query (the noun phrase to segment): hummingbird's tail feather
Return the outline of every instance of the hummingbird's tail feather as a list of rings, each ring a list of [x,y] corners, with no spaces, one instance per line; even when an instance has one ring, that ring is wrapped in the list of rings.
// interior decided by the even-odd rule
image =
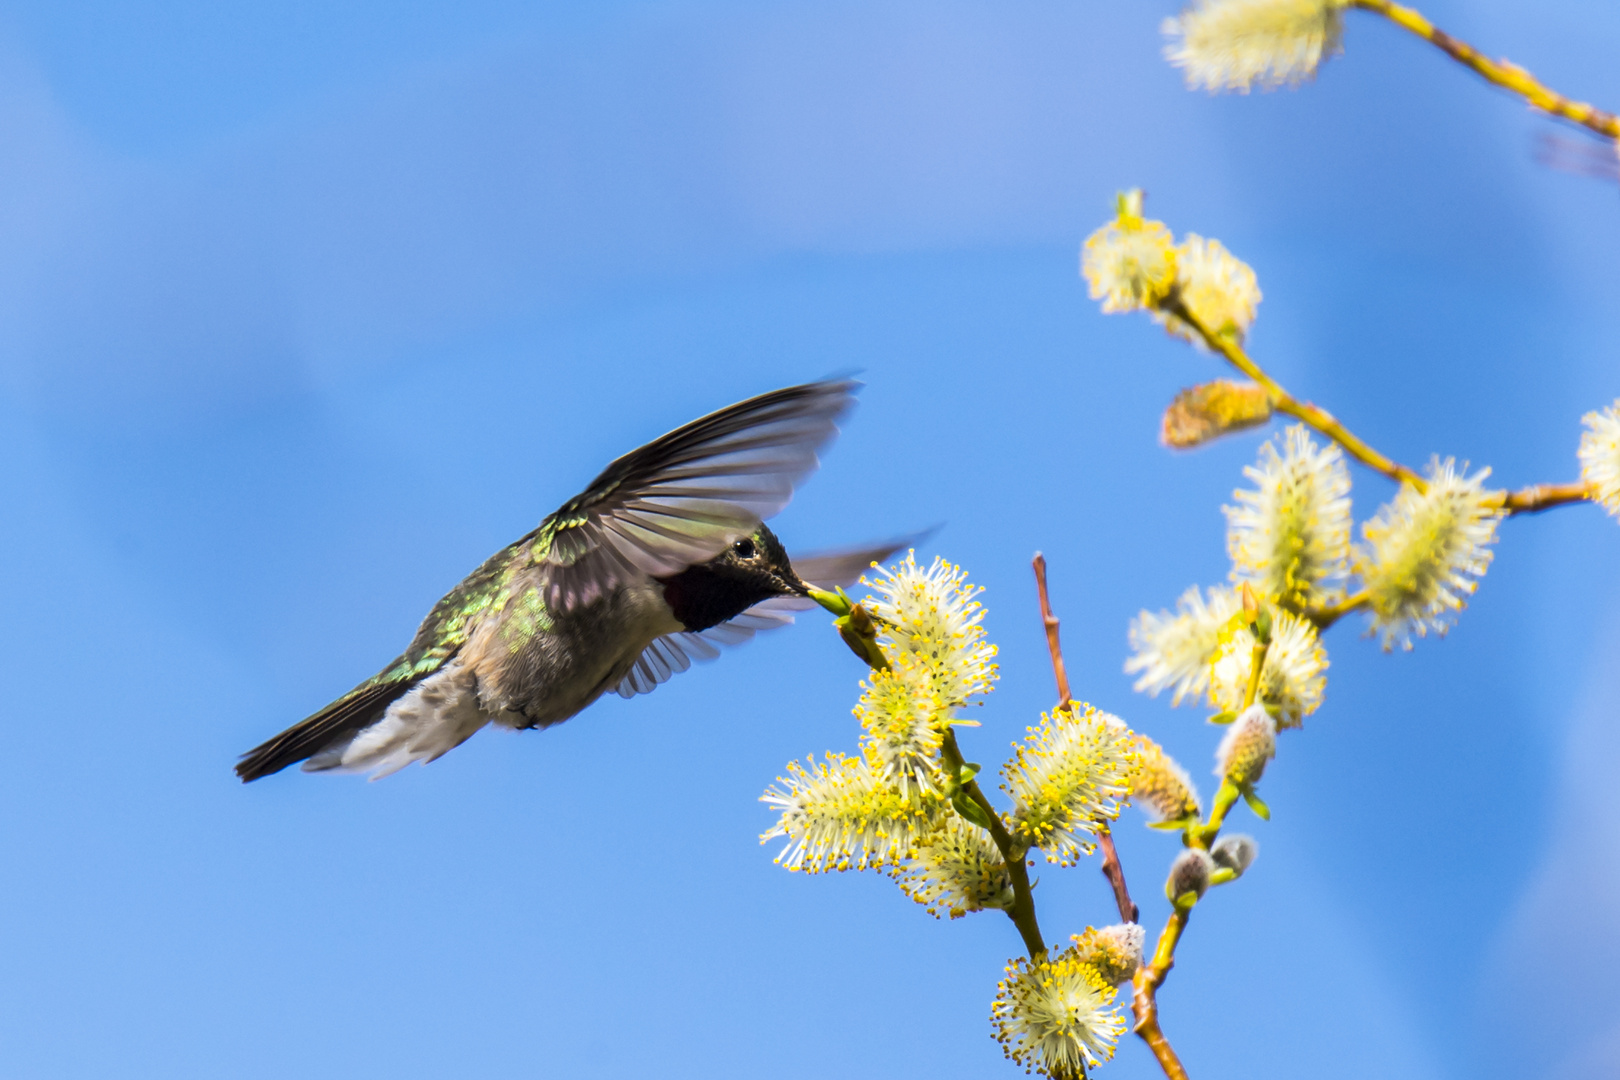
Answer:
[[[244,783],[267,776],[319,753],[335,743],[344,743],[378,720],[391,704],[410,690],[416,681],[411,678],[364,684],[302,721],[246,753],[234,768]]]
[[[464,742],[492,719],[479,704],[476,676],[459,664],[453,663],[415,685],[410,692],[393,702],[375,722],[329,745],[303,763],[304,771],[369,772],[373,781],[388,776],[414,762],[429,763]]]

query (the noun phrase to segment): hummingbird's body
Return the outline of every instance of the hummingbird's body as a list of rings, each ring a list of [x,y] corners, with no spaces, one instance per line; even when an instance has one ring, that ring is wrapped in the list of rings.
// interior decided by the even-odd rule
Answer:
[[[746,639],[759,629],[792,621],[783,608],[808,606],[806,585],[763,520],[786,504],[794,483],[816,465],[816,450],[836,432],[835,421],[852,405],[853,382],[815,383],[762,395],[693,422],[612,463],[585,493],[567,503],[531,533],[490,558],[434,606],[403,655],[340,699],[245,755],[236,772],[248,782],[302,760],[308,772],[337,769],[387,775],[414,761],[432,761],[492,722],[514,728],[544,727],[567,720],[611,689],[626,697],[649,691],[696,659],[717,656],[717,645]],[[800,562],[803,571],[820,584],[846,584],[874,559],[888,556],[896,544]]]

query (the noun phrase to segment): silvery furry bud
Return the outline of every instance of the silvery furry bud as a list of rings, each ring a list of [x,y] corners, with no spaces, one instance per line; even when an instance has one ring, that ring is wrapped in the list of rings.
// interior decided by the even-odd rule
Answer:
[[[1231,870],[1236,876],[1241,876],[1253,862],[1257,855],[1258,845],[1253,837],[1241,833],[1225,837],[1218,841],[1211,851],[1211,856],[1218,866]]]
[[[1208,852],[1198,848],[1190,848],[1182,851],[1172,864],[1166,886],[1166,895],[1173,903],[1184,894],[1192,893],[1199,897],[1203,896],[1209,885],[1209,879],[1215,868],[1214,860]]]

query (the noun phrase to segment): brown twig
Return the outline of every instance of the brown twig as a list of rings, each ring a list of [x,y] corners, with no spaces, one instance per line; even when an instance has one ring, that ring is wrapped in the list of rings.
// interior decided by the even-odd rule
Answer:
[[[1098,844],[1103,853],[1101,870],[1111,887],[1121,920],[1127,923],[1136,923],[1139,919],[1139,908],[1130,897],[1124,874],[1110,830],[1105,826],[1098,831]]]
[[[1575,101],[1546,87],[1523,68],[1506,60],[1491,60],[1473,47],[1439,29],[1418,11],[1387,0],[1350,0],[1353,6],[1381,15],[1398,26],[1429,42],[1452,58],[1491,82],[1523,97],[1530,105],[1547,113],[1584,127],[1608,139],[1620,139],[1620,117],[1587,103]]]
[[[1041,613],[1059,697],[1057,709],[1062,710],[1071,707],[1072,699],[1060,643],[1060,622],[1051,609],[1046,574],[1046,562],[1042,553],[1036,552],[1033,561]],[[1139,909],[1130,897],[1122,866],[1107,823],[1099,822],[1097,835],[1099,847],[1103,854],[1101,870],[1110,885],[1122,921],[1132,923],[1138,922]]]
[[[1052,664],[1059,697],[1057,708],[1061,710],[1067,708],[1072,699],[1060,643],[1060,622],[1050,607],[1046,572],[1047,566],[1043,553],[1037,552],[1032,561],[1037,584],[1041,615]]]

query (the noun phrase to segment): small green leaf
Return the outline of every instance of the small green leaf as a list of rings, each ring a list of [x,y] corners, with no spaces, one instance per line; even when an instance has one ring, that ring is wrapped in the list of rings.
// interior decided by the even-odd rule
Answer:
[[[1263,820],[1269,821],[1271,817],[1269,807],[1250,787],[1246,786],[1241,789],[1244,800],[1255,814]]]
[[[961,765],[959,772],[959,783],[964,785],[972,781],[981,770],[982,766],[977,763],[966,762]]]
[[[1216,870],[1210,875],[1209,882],[1210,886],[1222,885],[1234,880],[1239,876],[1233,869],[1223,867]]]
[[[1226,725],[1232,723],[1237,717],[1237,712],[1230,710],[1225,710],[1209,717],[1207,722],[1211,724],[1220,725]]]
[[[952,799],[952,804],[960,816],[966,820],[982,828],[989,830],[991,823],[989,817],[979,805],[962,792],[958,792]]]

